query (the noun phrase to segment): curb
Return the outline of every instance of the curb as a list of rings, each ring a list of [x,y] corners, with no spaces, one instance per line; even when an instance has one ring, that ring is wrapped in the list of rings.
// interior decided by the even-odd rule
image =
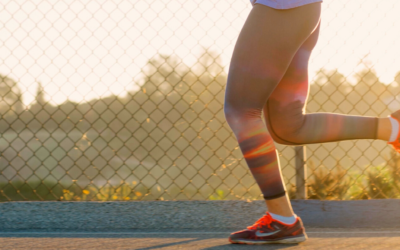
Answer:
[[[251,225],[265,213],[265,205],[264,201],[150,201],[102,202],[34,202],[6,202],[0,203],[0,231],[33,229],[92,230],[121,230],[144,229],[240,229]],[[292,205],[296,214],[301,217],[306,227],[335,228],[399,228],[400,214],[400,200],[392,199],[383,199],[381,200],[336,201],[302,200],[292,200]]]

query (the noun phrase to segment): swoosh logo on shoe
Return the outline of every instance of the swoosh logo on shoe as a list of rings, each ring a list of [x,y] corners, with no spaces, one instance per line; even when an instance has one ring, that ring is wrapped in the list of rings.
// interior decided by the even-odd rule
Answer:
[[[255,234],[256,234],[256,236],[260,237],[264,237],[273,235],[281,231],[282,230],[278,230],[270,233],[261,233],[258,229]]]

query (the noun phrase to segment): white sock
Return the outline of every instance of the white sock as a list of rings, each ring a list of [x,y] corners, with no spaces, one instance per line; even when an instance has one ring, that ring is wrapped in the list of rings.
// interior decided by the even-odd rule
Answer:
[[[292,224],[296,222],[297,217],[296,215],[290,216],[292,217],[287,217],[279,215],[274,214],[270,212],[269,213],[273,219],[274,219],[286,224]]]
[[[392,130],[391,135],[389,139],[389,142],[392,142],[396,140],[397,138],[397,137],[399,130],[399,124],[397,120],[389,116],[390,121],[392,126]]]

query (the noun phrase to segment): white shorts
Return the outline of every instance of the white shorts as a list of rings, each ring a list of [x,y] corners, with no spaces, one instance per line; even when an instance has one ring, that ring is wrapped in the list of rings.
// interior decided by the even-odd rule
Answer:
[[[321,0],[251,0],[249,1],[253,4],[251,5],[258,4],[262,4],[268,6],[272,8],[279,9],[287,9],[294,8],[313,3],[320,2],[324,2]]]

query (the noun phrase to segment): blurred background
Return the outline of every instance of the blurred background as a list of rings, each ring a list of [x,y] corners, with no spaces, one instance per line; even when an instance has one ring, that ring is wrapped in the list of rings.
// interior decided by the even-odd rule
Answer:
[[[150,0],[83,0],[54,1],[44,0],[1,0],[0,8],[0,201],[37,200],[90,200],[99,201],[122,200],[249,200],[262,199],[260,191],[249,171],[233,134],[225,120],[223,108],[225,86],[230,59],[236,39],[251,8],[248,0]],[[320,37],[310,59],[309,70],[310,90],[306,112],[326,112],[385,117],[400,108],[400,34],[400,2],[396,0],[323,0]],[[360,140],[320,144],[304,145],[307,199],[334,199],[338,200],[392,198],[400,197],[400,157],[385,141]],[[296,148],[277,144],[283,174],[291,198],[296,198]]]

